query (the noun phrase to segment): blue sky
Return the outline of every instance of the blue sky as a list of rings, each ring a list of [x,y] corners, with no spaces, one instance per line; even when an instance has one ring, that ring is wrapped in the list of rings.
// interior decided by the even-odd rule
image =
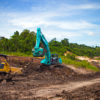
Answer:
[[[100,46],[100,0],[0,0],[0,36],[4,36],[8,38],[12,35],[13,35],[16,30],[17,30],[20,32],[24,30],[25,29],[29,29],[36,32],[36,28],[39,27],[40,27],[43,33],[49,42],[51,39],[56,37],[59,41],[64,38],[68,38],[70,42],[78,43],[80,44],[84,44],[92,46]]]

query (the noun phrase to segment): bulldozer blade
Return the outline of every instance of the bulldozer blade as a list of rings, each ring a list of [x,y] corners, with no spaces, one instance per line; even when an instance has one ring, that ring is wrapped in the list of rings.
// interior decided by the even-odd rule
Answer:
[[[22,74],[22,68],[12,67],[11,68],[11,73],[14,74]]]

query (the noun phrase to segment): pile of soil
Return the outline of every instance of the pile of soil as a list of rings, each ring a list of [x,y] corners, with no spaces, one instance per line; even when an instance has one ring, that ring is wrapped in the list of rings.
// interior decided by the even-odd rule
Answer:
[[[22,67],[30,63],[31,62],[33,62],[33,58],[31,57],[22,57],[12,56],[8,56],[8,61],[11,66],[16,67]]]
[[[36,63],[32,62],[30,63],[24,68],[23,75],[28,76],[34,76],[34,79],[37,80],[43,80],[41,81],[45,80],[51,83],[59,82],[61,83],[62,81],[62,83],[70,81],[75,81],[79,80],[77,81],[81,80],[79,81],[83,80],[86,80],[94,78],[96,78],[100,77],[100,72],[91,73],[87,74],[80,74],[76,72],[72,69],[68,67],[67,66],[62,64],[63,65],[52,66],[54,65],[50,66],[44,66],[39,63]]]
[[[23,73],[24,71],[24,75],[29,76],[30,75],[34,75],[35,77],[35,79],[42,80],[51,80],[49,79],[54,80],[64,80],[75,75],[77,75],[77,73],[72,70],[73,69],[67,68],[67,67],[63,65],[53,66],[54,65],[50,66],[44,66],[37,63],[31,63],[24,69]]]

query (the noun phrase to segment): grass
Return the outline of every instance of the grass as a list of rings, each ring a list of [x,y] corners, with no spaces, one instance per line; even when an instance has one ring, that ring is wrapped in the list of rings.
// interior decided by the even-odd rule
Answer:
[[[73,60],[73,59],[66,57],[62,56],[61,59],[62,57],[62,62],[66,64],[73,65],[76,67],[80,67],[88,69],[95,71],[100,71],[97,67],[92,65],[87,61],[86,60],[80,61],[76,59]]]
[[[96,60],[100,60],[100,58],[96,58]]]
[[[29,57],[33,57],[33,55],[28,53],[24,54],[26,53],[16,52],[0,52],[0,54],[4,54],[12,56],[22,56]]]

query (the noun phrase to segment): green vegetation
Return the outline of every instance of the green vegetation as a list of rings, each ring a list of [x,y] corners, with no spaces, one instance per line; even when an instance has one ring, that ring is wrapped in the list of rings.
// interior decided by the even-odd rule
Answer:
[[[19,32],[18,31],[14,32],[14,35],[10,37],[12,38],[8,39],[3,37],[0,39],[0,52],[12,52],[15,53],[13,52],[17,53],[15,52],[24,53],[28,55],[30,55],[32,52],[32,48],[34,47],[35,43],[36,36],[35,32],[30,32],[29,30],[25,29],[24,31],[19,34]]]
[[[72,53],[77,55],[80,56],[87,56],[92,58],[92,57],[96,56],[100,56],[100,47],[96,47],[98,46],[94,47],[87,46],[83,44],[80,45],[76,43],[69,43],[68,38],[67,40],[66,38],[61,41],[62,42],[56,41],[56,39],[52,39],[49,43],[51,51],[53,51],[54,53],[54,51],[62,55],[67,51],[73,52]]]
[[[18,31],[14,32],[14,33],[13,37],[12,35],[10,39],[4,38],[6,37],[1,37],[0,40],[0,52],[13,52],[17,53],[15,52],[23,53],[27,55],[31,55],[32,51],[32,49],[35,45],[36,35],[36,33],[32,31],[31,33],[29,30],[25,29],[26,30],[22,30],[24,31],[20,33]],[[71,53],[81,56],[87,56],[89,57],[100,56],[100,47],[92,47],[88,46],[81,44],[83,45],[80,45],[76,43],[69,43],[68,39],[66,39],[66,38],[60,41],[56,41],[56,38],[52,39],[49,43],[49,44],[51,52],[55,52],[59,54],[60,55],[65,55],[63,54],[67,51],[73,52]]]
[[[96,60],[100,60],[100,56],[99,58],[96,58]]]
[[[20,56],[29,57],[33,57],[32,54],[28,54],[20,52],[0,52],[0,54],[4,54],[12,56]]]
[[[75,58],[76,55],[81,56],[86,56],[91,57],[91,58],[96,56],[100,56],[100,47],[93,47],[87,46],[82,44],[80,45],[76,43],[69,43],[68,39],[66,39],[66,38],[60,41],[56,41],[56,38],[52,39],[49,43],[49,46],[52,53],[56,53],[60,55],[61,57],[62,55],[62,59],[64,63],[68,64],[72,64],[78,67],[82,67],[90,69],[97,71],[98,69],[94,66],[93,66],[89,63],[86,61],[80,61]],[[26,29],[24,30],[22,31],[24,32],[19,33],[18,31],[14,32],[14,35],[9,38],[10,39],[4,37],[0,37],[0,53],[11,55],[22,56],[32,56],[32,49],[35,45],[36,39],[36,33],[32,31],[32,32]],[[65,54],[67,50],[68,51],[72,53],[72,55],[68,54],[66,55],[68,56],[64,57],[64,52]]]
[[[76,66],[76,67],[80,67],[88,69],[95,71],[100,71],[99,69],[92,65],[87,61],[85,60],[81,61],[75,58],[75,56],[73,55],[68,54],[68,56],[64,57],[63,55],[62,59],[63,63]]]

